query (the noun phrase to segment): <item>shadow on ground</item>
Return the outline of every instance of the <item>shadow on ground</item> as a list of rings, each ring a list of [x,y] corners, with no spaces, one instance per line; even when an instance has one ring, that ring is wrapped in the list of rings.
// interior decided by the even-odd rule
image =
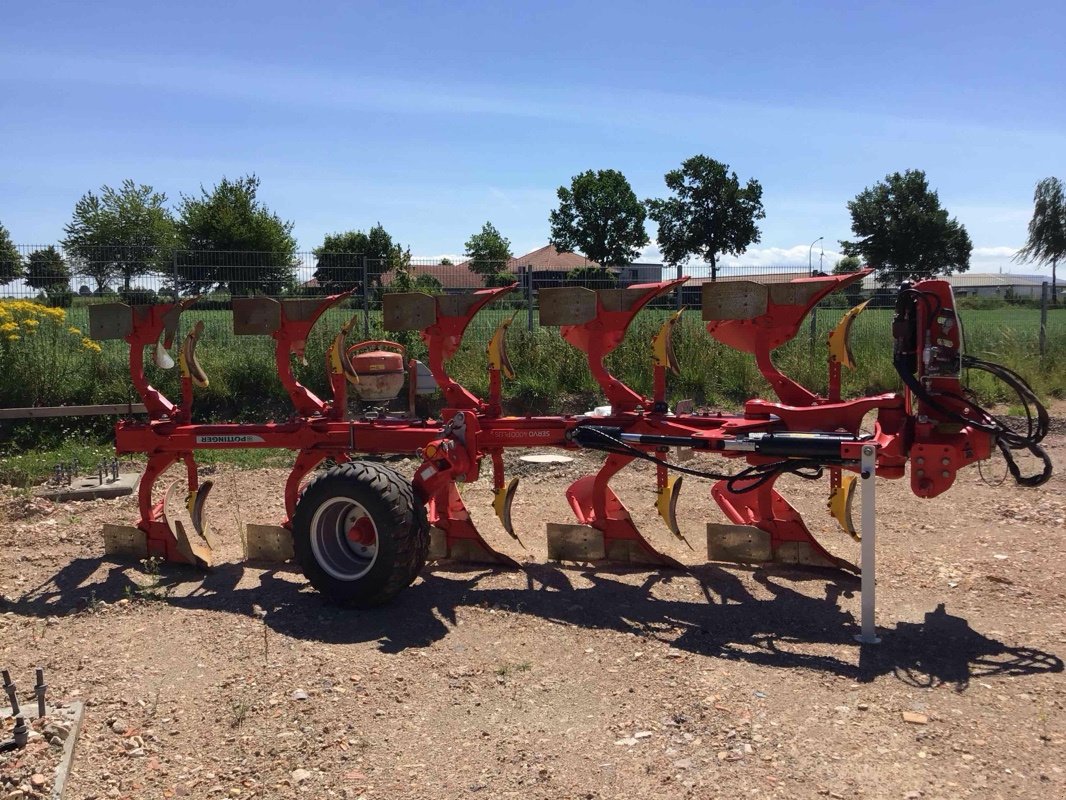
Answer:
[[[889,673],[914,686],[950,685],[962,692],[972,679],[987,676],[1020,676],[1064,671],[1061,658],[1034,648],[1010,646],[973,630],[966,619],[949,614],[943,604],[926,613],[922,623],[902,623],[881,630],[882,644],[862,647],[853,640],[859,626],[853,615],[841,608],[838,601],[858,587],[854,578],[834,573],[754,571],[751,576],[770,594],[768,598],[752,596],[736,572],[711,565],[690,568],[704,594],[697,600],[663,599],[651,591],[656,585],[678,579],[677,573],[652,573],[640,584],[618,579],[624,572],[526,564],[524,580],[511,587],[481,585],[492,570],[438,573],[427,571],[390,606],[365,612],[330,607],[290,570],[260,570],[240,564],[222,564],[207,574],[166,564],[150,592],[172,607],[251,615],[256,605],[266,610],[266,625],[287,636],[336,644],[374,642],[387,654],[427,646],[448,636],[460,607],[477,607],[514,612],[580,628],[633,633],[700,656],[745,661],[766,666],[810,670],[867,682]],[[132,578],[133,566],[96,559],[78,559],[18,599],[5,601],[3,610],[36,617],[82,612],[97,604],[146,594]],[[825,596],[813,597],[789,587],[802,580],[823,583]],[[580,576],[591,585],[574,587],[571,576]]]

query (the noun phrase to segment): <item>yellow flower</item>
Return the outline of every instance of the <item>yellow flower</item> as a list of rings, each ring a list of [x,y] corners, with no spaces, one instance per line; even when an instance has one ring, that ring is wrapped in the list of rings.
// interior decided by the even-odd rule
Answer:
[[[13,333],[18,331],[19,327],[17,323],[12,321],[0,323],[0,332],[5,333]]]
[[[40,324],[38,319],[28,319],[24,321],[24,325],[29,328],[36,328]]]
[[[20,340],[21,337],[16,334],[9,334],[7,338],[8,341],[16,341]]]
[[[86,337],[82,339],[81,343],[83,348],[88,351],[95,353],[100,353],[102,350],[101,346],[93,340]]]
[[[81,336],[82,332],[79,328],[72,326],[68,328],[68,332],[76,336]]]

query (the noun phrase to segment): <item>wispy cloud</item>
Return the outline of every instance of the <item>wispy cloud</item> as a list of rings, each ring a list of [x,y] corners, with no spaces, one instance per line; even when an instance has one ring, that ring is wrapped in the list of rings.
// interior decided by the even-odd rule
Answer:
[[[410,81],[369,73],[357,75],[271,66],[227,59],[184,61],[173,58],[163,61],[152,55],[108,56],[10,50],[0,55],[0,71],[24,83],[83,84],[163,90],[183,94],[255,101],[269,104],[434,115],[435,120],[467,115],[484,115],[566,121],[572,124],[635,128],[652,131],[691,132],[690,137],[702,138],[696,132],[719,128],[724,120],[744,119],[745,136],[761,135],[776,142],[780,121],[787,117],[794,137],[801,130],[822,132],[828,127],[846,127],[866,131],[866,139],[903,137],[910,140],[922,135],[941,141],[958,141],[963,133],[979,137],[1014,135],[1034,145],[1066,145],[1066,135],[1057,130],[1021,130],[1007,122],[996,126],[953,119],[906,118],[888,113],[724,100],[710,95],[655,91],[622,92],[601,87],[577,86],[494,85],[490,83]],[[655,108],[655,114],[633,113],[640,108]]]

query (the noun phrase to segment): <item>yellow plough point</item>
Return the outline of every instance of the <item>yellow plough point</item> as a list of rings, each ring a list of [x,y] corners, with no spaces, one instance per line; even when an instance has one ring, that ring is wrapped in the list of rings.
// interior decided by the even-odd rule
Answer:
[[[854,358],[850,348],[850,331],[855,318],[863,311],[870,301],[868,300],[853,307],[846,312],[830,334],[828,339],[830,359],[850,369],[854,369]]]
[[[517,315],[518,311],[509,319],[504,321],[499,325],[491,338],[487,348],[488,361],[490,369],[500,371],[507,379],[512,380],[515,376],[513,369],[509,361],[506,344],[506,331]]]
[[[195,351],[199,338],[202,334],[204,329],[204,322],[200,320],[195,323],[193,328],[185,338],[179,353],[179,365],[182,376],[190,378],[194,386],[205,389],[209,384],[208,377],[198,362]]]
[[[683,308],[670,315],[664,322],[652,340],[653,362],[656,366],[666,368],[670,374],[678,375],[680,371],[674,352],[672,344],[672,331],[680,319],[685,309]]]
[[[694,549],[681,532],[676,519],[676,509],[678,497],[684,477],[671,477],[667,478],[666,484],[657,490],[656,505],[657,511],[673,535],[684,542],[690,549]]]
[[[327,362],[332,373],[338,375],[343,374],[348,382],[353,385],[359,384],[359,377],[345,351],[345,340],[357,321],[359,315],[354,315],[350,321],[341,328],[327,352]]]
[[[852,519],[852,511],[857,479],[852,475],[844,475],[841,480],[841,485],[832,489],[827,505],[831,515],[838,523],[844,532],[857,541],[861,541],[861,534],[856,528]]]
[[[515,477],[507,485],[496,490],[492,504],[495,513],[508,535],[525,548],[514,529],[511,516],[511,507],[519,482],[519,478]]]

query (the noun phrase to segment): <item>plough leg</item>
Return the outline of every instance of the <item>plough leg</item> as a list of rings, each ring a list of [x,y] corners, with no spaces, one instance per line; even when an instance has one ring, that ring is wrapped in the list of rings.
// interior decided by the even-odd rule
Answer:
[[[151,456],[140,482],[138,497],[140,516],[137,527],[145,532],[148,555],[174,562],[194,564],[205,567],[211,565],[211,546],[203,547],[191,541],[181,520],[176,519],[174,497],[179,481],[175,481],[167,488],[161,501],[153,503],[153,488],[162,474],[181,458],[191,461],[191,454],[185,455],[178,453],[159,453]],[[198,490],[194,483],[190,488],[187,497],[193,497]],[[189,469],[195,475],[195,463]],[[199,505],[201,515],[203,499]]]
[[[659,552],[643,537],[633,522],[629,512],[608,484],[611,477],[633,460],[631,456],[612,454],[607,457],[605,464],[595,475],[583,477],[572,484],[566,491],[566,497],[579,522],[591,527],[602,534],[602,556],[609,560],[635,563],[652,564],[684,569],[683,565],[674,559]],[[552,539],[562,534],[562,527],[550,527],[549,532],[549,556],[553,548],[560,558],[570,558],[566,547],[554,548]]]
[[[738,493],[730,490],[726,481],[720,481],[712,487],[712,497],[735,526],[708,524],[708,555],[710,559],[745,563],[766,561],[771,562],[838,568],[857,573],[859,569],[846,560],[831,555],[814,539],[799,514],[773,486],[773,478],[752,491]]]
[[[519,563],[512,558],[493,549],[483,538],[476,528],[454,482],[449,481],[428,500],[427,512],[430,525],[441,533],[431,532],[431,558],[448,559],[459,561],[500,564],[520,568]]]

